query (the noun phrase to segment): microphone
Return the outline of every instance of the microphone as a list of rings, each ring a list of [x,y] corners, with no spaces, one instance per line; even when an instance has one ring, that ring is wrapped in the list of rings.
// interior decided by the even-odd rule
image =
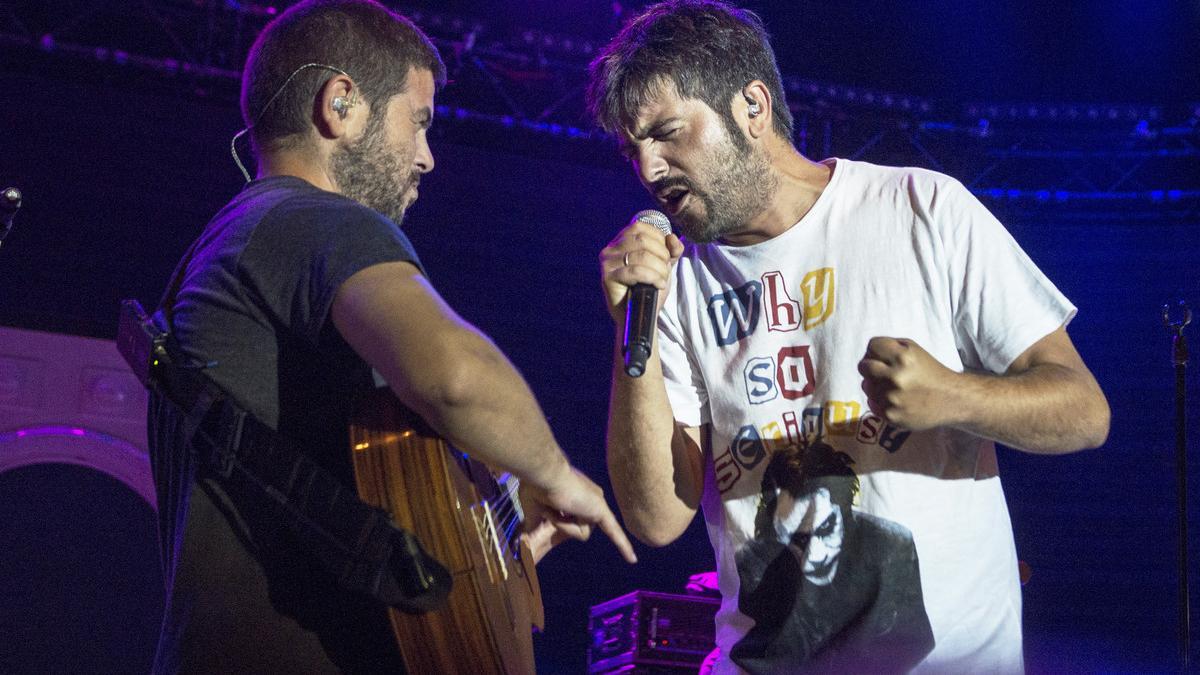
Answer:
[[[15,214],[21,205],[22,197],[20,190],[14,187],[9,187],[0,192],[0,244],[11,230]]]
[[[639,378],[644,372],[646,363],[652,351],[653,338],[656,326],[657,289],[652,285],[637,283],[629,291],[627,301],[625,330],[623,339],[622,350],[626,375]],[[665,235],[671,233],[670,220],[662,213],[655,210],[643,210],[636,214],[632,220],[649,223]]]

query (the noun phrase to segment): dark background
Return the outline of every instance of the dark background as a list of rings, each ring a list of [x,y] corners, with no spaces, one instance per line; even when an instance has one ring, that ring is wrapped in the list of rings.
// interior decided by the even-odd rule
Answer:
[[[1137,115],[1109,124],[1038,125],[1014,122],[988,140],[922,136],[924,153],[906,141],[863,144],[865,126],[907,133],[920,121],[797,97],[792,104],[812,118],[810,152],[943,169],[976,189],[1033,258],[1080,308],[1070,332],[1114,408],[1112,434],[1101,449],[1054,459],[1001,450],[1001,464],[1020,556],[1034,571],[1025,591],[1026,644],[1031,671],[1156,672],[1177,668],[1173,380],[1160,306],[1181,299],[1200,308],[1200,219],[1196,203],[1196,113],[1200,87],[1197,2],[957,3],[936,2],[755,2],[774,37],[784,75],[926,98],[937,121],[974,122],[963,107],[973,102],[1136,104],[1160,107],[1149,129],[1165,131],[1146,146],[1130,146]],[[121,297],[154,304],[176,260],[207,220],[242,184],[228,154],[228,138],[241,126],[228,79],[187,79],[39,49],[19,40],[82,16],[58,33],[59,41],[94,46],[125,39],[117,13],[134,22],[150,6],[169,14],[179,3],[0,3],[0,170],[0,184],[20,186],[26,200],[0,252],[0,325],[112,338]],[[645,194],[605,141],[573,139],[536,129],[444,115],[433,127],[436,165],[405,225],[439,290],[461,314],[487,332],[527,376],[570,458],[607,489],[602,451],[612,331],[599,296],[596,254],[630,214],[649,205]],[[149,510],[112,481],[72,469],[24,469],[0,476],[0,571],[7,580],[0,609],[0,640],[0,672],[135,671],[148,662],[159,610]],[[688,575],[714,566],[700,522],[664,550],[639,547],[640,564],[626,566],[605,539],[564,546],[540,565],[549,628],[537,641],[540,672],[585,672],[588,607],[638,588],[680,592]],[[616,2],[408,3],[407,8],[478,18],[505,40],[527,28],[601,42],[617,28]],[[472,71],[464,70],[438,101],[483,110],[489,102],[471,98]],[[1196,364],[1189,373],[1189,426],[1200,429]],[[211,64],[236,70],[241,54],[234,48],[208,52]],[[1050,158],[1012,159],[1017,147],[1050,149]],[[557,119],[586,128],[572,100]],[[1042,190],[1079,192],[1079,198],[1028,198]],[[550,70],[577,72],[577,60]],[[517,87],[513,96],[545,94]],[[1154,192],[1181,190],[1177,200]]]
[[[842,84],[882,88],[915,95],[966,100],[1131,102],[1196,101],[1200,92],[1200,48],[1197,44],[1200,10],[1196,2],[1163,0],[1113,0],[1105,2],[1043,2],[1028,0],[989,3],[948,0],[841,0],[761,0],[736,3],[759,14],[767,24],[783,73]],[[631,14],[651,3],[605,0],[523,0],[503,4],[482,0],[429,0],[405,3],[409,6],[479,17],[496,28],[533,28],[605,42]]]

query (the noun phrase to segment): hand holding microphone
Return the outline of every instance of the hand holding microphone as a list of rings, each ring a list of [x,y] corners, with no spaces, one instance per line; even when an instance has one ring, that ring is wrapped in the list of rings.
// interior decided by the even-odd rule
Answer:
[[[669,221],[664,214],[653,210],[644,210],[635,215],[631,222],[600,254],[605,287],[614,321],[619,321],[623,309],[625,322],[622,346],[625,373],[632,377],[638,377],[643,373],[652,348],[658,308],[658,291],[666,289],[668,276],[672,265],[684,250],[682,244],[670,231]]]

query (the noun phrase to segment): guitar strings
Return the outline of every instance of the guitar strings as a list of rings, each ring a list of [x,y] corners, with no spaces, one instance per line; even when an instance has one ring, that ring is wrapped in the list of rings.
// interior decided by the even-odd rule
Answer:
[[[514,495],[516,491],[517,479],[509,478],[515,483],[512,490],[506,490],[498,497],[493,500],[484,500],[491,508],[499,530],[503,533],[503,537],[497,536],[498,543],[502,549],[503,554],[512,558],[518,558],[518,552],[513,550],[518,529],[524,519]]]
[[[502,493],[496,500],[496,505],[493,509],[504,535],[501,543],[507,556],[515,558],[516,554],[512,549],[515,534],[523,519],[514,496],[519,486],[519,479],[508,474],[507,480],[499,485],[504,488]],[[510,487],[504,483],[512,483]]]
[[[513,499],[510,493],[505,493],[492,502],[487,502],[493,506],[492,510],[500,531],[503,532],[504,537],[497,537],[504,554],[509,557],[517,557],[512,548],[512,540],[516,529],[522,522]]]

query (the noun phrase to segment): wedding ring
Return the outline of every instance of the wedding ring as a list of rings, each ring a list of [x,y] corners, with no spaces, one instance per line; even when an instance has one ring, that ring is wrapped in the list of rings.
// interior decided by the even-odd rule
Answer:
[[[629,252],[624,253],[623,261],[623,265],[627,267],[629,264]]]

